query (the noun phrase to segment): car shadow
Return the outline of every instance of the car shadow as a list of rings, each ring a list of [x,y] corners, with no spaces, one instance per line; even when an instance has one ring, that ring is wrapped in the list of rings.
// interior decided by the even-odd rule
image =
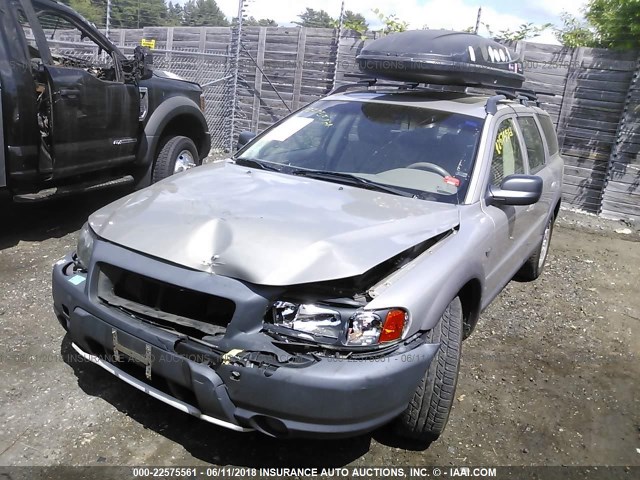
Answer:
[[[94,192],[74,195],[60,198],[27,203],[14,203],[4,197],[0,202],[0,251],[16,245],[21,241],[41,241],[52,238],[60,238],[79,229],[91,213],[105,205],[131,192],[133,187],[128,186],[102,190]]]
[[[64,361],[74,370],[79,386],[86,394],[103,399],[128,416],[145,427],[183,446],[193,457],[212,464],[251,467],[342,467],[359,458],[369,451],[372,438],[371,434],[345,439],[319,440],[297,439],[276,439],[257,432],[245,433],[236,432],[204,422],[152,398],[112,376],[98,366],[83,359],[73,350],[69,336],[65,335],[61,345],[61,354]]]

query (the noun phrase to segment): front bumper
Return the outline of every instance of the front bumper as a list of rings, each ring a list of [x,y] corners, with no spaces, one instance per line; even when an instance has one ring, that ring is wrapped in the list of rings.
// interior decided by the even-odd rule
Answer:
[[[234,322],[240,324],[247,319],[232,319],[223,342],[228,355],[186,355],[184,345],[197,344],[185,335],[160,328],[101,303],[93,291],[97,279],[72,272],[72,258],[68,256],[53,267],[54,310],[60,322],[67,330],[76,350],[84,357],[142,391],[185,412],[215,424],[238,431],[257,430],[276,437],[301,437],[351,436],[373,430],[398,416],[408,405],[419,382],[436,352],[438,345],[417,342],[418,346],[373,360],[349,360],[319,357],[309,365],[274,366],[260,363],[249,365],[234,360],[239,351],[287,354],[271,344],[268,337],[257,330],[231,328]],[[97,242],[92,263],[104,255],[113,260],[113,253],[121,254],[120,262],[144,275],[169,277],[186,288],[194,282],[202,286],[202,272],[193,272],[146,257],[143,262],[132,262],[126,257],[137,254],[104,242]],[[118,350],[132,352],[133,358],[149,359],[148,363],[117,361]],[[209,282],[214,283],[221,277],[210,277]],[[200,343],[198,352],[208,349]]]

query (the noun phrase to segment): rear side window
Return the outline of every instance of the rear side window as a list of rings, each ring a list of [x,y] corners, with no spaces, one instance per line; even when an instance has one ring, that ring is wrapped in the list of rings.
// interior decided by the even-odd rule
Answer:
[[[552,156],[556,154],[559,150],[557,138],[554,127],[551,120],[549,116],[545,115],[538,115],[537,117],[539,121],[546,139],[549,151],[549,155]]]
[[[507,119],[502,121],[498,129],[494,144],[491,168],[491,176],[490,183],[495,186],[499,186],[505,177],[512,174],[524,174],[523,156],[520,148],[520,144],[515,126],[512,119]]]
[[[545,162],[545,153],[543,141],[535,121],[532,117],[519,117],[518,122],[522,131],[528,156],[530,172],[532,173],[541,168]]]

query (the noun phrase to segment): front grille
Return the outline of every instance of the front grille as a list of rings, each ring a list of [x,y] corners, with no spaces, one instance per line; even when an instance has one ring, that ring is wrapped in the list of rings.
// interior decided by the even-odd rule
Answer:
[[[144,319],[149,319],[164,324],[168,323],[173,325],[175,329],[190,334],[193,329],[209,334],[223,333],[234,314],[235,304],[232,300],[207,293],[197,291],[164,282],[111,265],[101,263],[98,287],[98,295],[107,304],[137,313]]]

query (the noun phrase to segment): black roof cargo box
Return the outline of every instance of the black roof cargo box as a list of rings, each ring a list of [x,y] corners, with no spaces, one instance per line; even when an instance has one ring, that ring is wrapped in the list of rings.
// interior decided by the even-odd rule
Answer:
[[[413,30],[389,35],[373,41],[363,48],[357,59],[361,71],[373,77],[408,82],[454,85],[521,88],[524,80],[521,63],[509,49],[495,41],[481,37],[475,34],[445,30]]]

